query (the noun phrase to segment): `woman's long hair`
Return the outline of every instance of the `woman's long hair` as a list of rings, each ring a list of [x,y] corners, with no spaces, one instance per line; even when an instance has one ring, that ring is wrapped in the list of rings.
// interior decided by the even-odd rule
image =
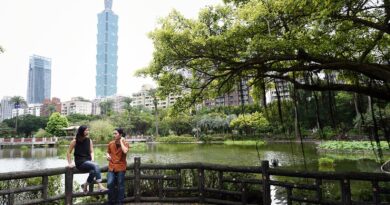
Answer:
[[[125,137],[125,134],[122,128],[115,128],[115,129],[121,136]]]
[[[79,142],[84,140],[86,137],[84,134],[85,131],[88,127],[84,125],[81,125],[78,129],[76,136],[76,141],[80,141]]]

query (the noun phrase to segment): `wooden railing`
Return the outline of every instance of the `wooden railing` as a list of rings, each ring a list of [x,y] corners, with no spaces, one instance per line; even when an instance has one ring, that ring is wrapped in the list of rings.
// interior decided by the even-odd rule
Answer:
[[[49,138],[0,138],[0,145],[43,145],[45,144],[52,145],[57,143],[58,139],[57,137],[51,137]]]
[[[262,166],[229,166],[200,163],[188,163],[159,165],[155,164],[141,164],[141,159],[136,157],[133,163],[127,166],[126,181],[126,191],[125,202],[177,202],[223,204],[258,204],[271,205],[271,188],[278,187],[280,198],[284,198],[283,204],[293,204],[293,202],[305,202],[309,204],[333,204],[338,205],[361,204],[389,204],[390,188],[390,176],[382,173],[361,173],[301,172],[270,168],[268,161],[262,161]],[[0,173],[0,204],[50,204],[56,201],[63,201],[68,205],[79,202],[78,198],[87,196],[100,197],[96,202],[87,204],[103,204],[106,199],[102,197],[107,193],[94,192],[94,185],[89,186],[90,192],[86,194],[76,190],[74,186],[73,175],[81,173],[73,168],[56,168],[21,172]],[[367,201],[355,201],[351,193],[354,188],[351,183],[355,181],[365,182],[372,197]],[[49,176],[63,176],[61,183],[63,184],[62,191],[53,196],[49,194],[50,187]],[[39,177],[39,183],[16,186],[15,181],[21,179],[27,180]],[[326,194],[333,190],[337,185],[339,191],[330,194],[338,197],[329,198]],[[28,199],[27,193],[35,193],[38,198]],[[102,172],[107,172],[107,167],[103,167]],[[333,186],[324,186],[331,181]],[[284,188],[285,192],[279,190]]]

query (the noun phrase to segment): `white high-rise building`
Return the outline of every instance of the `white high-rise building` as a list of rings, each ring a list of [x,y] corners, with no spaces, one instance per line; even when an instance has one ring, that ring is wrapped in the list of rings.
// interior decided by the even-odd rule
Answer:
[[[1,116],[0,121],[4,121],[3,120],[12,118],[12,110],[14,107],[13,103],[11,101],[11,97],[7,96],[6,96],[2,98],[1,102],[1,106],[0,113],[1,111],[0,118]]]
[[[92,113],[92,102],[90,102],[90,101],[78,98],[73,98],[69,101],[63,102],[61,106],[61,114],[63,115],[78,114],[91,115]]]
[[[150,109],[154,108],[153,98],[150,94],[150,90],[154,87],[148,84],[144,84],[146,85],[142,85],[141,91],[136,93],[132,93],[132,106],[138,106],[145,107]],[[160,108],[166,108],[173,105],[177,100],[178,99],[182,97],[182,95],[176,95],[170,94],[167,98],[163,99],[157,98],[157,107]]]

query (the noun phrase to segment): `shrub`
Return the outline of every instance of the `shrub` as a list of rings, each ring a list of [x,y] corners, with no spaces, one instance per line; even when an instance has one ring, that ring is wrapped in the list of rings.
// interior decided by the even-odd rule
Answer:
[[[257,141],[253,140],[247,140],[239,141],[228,140],[224,141],[224,144],[229,145],[256,145],[256,144],[260,146],[265,144],[265,142],[260,140]]]
[[[325,158],[320,158],[318,164],[319,162],[319,166],[322,167],[326,167],[330,168],[334,167],[334,159],[323,157]]]
[[[171,135],[164,137],[160,137],[156,138],[157,143],[158,142],[165,143],[181,143],[196,142],[196,139],[193,137],[189,137],[173,135]]]
[[[103,120],[95,120],[97,121],[92,121],[90,124],[90,137],[94,140],[101,143],[107,142],[111,140],[112,138],[112,133],[114,129],[114,126],[109,122],[111,121]]]
[[[40,128],[37,133],[36,132],[34,136],[38,138],[52,137],[53,135],[49,133],[45,130]]]

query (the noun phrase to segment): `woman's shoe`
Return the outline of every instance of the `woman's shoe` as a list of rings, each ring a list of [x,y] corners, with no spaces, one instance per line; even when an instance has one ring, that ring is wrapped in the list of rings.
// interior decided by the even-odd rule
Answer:
[[[103,187],[104,188],[100,188],[99,187],[98,192],[104,192],[108,191],[108,189]]]
[[[90,184],[87,183],[85,183],[81,185],[81,187],[83,191],[84,194],[87,194],[88,192],[88,185]]]

